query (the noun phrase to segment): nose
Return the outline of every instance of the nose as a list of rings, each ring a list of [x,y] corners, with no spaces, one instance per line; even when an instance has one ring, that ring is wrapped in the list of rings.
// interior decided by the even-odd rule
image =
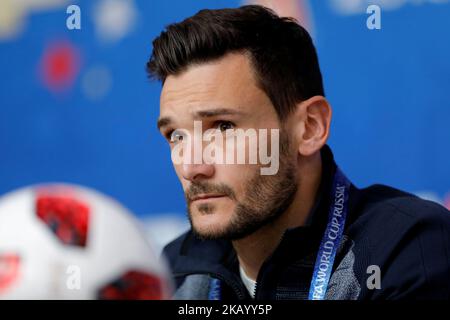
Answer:
[[[182,160],[180,168],[183,178],[192,182],[213,177],[215,171],[215,167],[213,161],[209,161],[204,158],[205,154],[203,154],[204,142],[200,139],[195,139],[195,133],[194,137],[188,136],[183,142],[180,146],[182,155],[181,156]]]
[[[210,178],[214,175],[214,166],[210,164],[207,164],[204,163],[200,164],[183,164],[182,167],[182,174],[185,179],[190,181],[192,182]]]

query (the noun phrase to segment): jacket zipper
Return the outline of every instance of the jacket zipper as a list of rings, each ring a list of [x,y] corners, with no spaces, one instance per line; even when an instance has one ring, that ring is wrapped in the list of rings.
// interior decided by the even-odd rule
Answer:
[[[258,289],[259,289],[262,278],[263,271],[265,268],[265,266],[267,263],[272,257],[272,255],[270,255],[262,265],[258,273],[257,279],[256,280],[256,284],[254,290],[254,298],[256,301],[257,297]],[[286,230],[282,235],[279,241],[279,245],[281,244],[284,239],[286,235]]]

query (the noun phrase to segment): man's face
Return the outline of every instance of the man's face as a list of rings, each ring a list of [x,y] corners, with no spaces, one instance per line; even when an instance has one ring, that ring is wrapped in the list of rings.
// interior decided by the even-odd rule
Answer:
[[[287,133],[283,131],[274,107],[265,93],[257,87],[252,68],[247,56],[243,54],[228,54],[222,58],[212,62],[193,65],[179,75],[167,77],[161,94],[159,127],[161,132],[170,143],[173,158],[174,151],[182,150],[181,155],[185,161],[174,163],[174,167],[184,190],[192,229],[199,237],[207,239],[225,238],[230,239],[240,239],[250,234],[279,216],[291,203],[297,189],[296,158],[295,148],[291,148]],[[259,142],[266,140],[270,151],[271,147],[271,129],[280,130],[279,153],[279,171],[274,175],[261,175],[262,162],[248,163],[250,140],[243,146],[236,143],[229,148],[225,147],[226,143],[234,137],[225,135],[231,129],[256,130]],[[238,148],[243,148],[248,160],[245,164],[213,163],[206,161],[205,155],[201,152],[201,162],[194,163],[194,147],[212,145],[216,155],[219,150],[227,155],[239,152]],[[202,136],[194,135],[195,121],[200,121],[203,133],[207,130],[221,134],[222,139],[213,139],[207,143]],[[266,129],[268,133],[261,133],[260,129]],[[259,154],[260,144],[257,148]]]

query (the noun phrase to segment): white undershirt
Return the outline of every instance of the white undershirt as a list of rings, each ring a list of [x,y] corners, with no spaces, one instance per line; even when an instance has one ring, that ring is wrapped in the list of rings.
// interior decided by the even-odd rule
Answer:
[[[252,298],[254,298],[255,295],[256,281],[255,281],[247,276],[245,272],[241,266],[239,266],[240,274],[241,280],[242,278],[243,283],[248,291]]]

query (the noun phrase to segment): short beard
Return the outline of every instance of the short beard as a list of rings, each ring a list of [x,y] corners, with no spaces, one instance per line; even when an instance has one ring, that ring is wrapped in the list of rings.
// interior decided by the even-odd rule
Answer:
[[[297,174],[293,159],[289,157],[289,141],[287,135],[281,133],[280,150],[280,162],[279,171],[276,175],[268,176],[260,175],[258,170],[254,177],[245,184],[245,198],[240,203],[239,201],[228,225],[221,230],[200,231],[195,228],[192,219],[192,213],[190,210],[191,201],[189,200],[194,194],[213,192],[224,194],[235,200],[236,198],[232,189],[223,184],[217,185],[201,182],[192,185],[186,196],[188,208],[188,216],[192,230],[196,237],[203,240],[213,240],[217,239],[238,240],[246,237],[280,217],[292,203],[298,188]],[[203,204],[198,206],[198,210],[205,214],[211,214],[215,209],[213,204]]]

